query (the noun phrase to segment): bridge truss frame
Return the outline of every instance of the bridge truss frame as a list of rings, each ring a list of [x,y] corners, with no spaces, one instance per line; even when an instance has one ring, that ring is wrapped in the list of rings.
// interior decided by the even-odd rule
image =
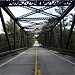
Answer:
[[[7,1],[0,1],[0,16],[2,23],[3,27],[6,37],[10,50],[11,48],[11,47],[8,35],[5,25],[5,23],[1,9],[2,8],[14,21],[14,50],[15,48],[15,43],[16,39],[15,41],[16,35],[16,29],[15,25],[17,24],[21,29],[21,38],[22,38],[21,42],[25,41],[24,40],[23,35],[27,35],[27,40],[28,38],[29,33],[28,35],[27,32],[23,29],[27,27],[22,27],[22,26],[19,22],[19,21],[23,21],[30,22],[32,20],[45,20],[52,19],[47,17],[35,18],[25,18],[28,16],[32,15],[36,13],[41,13],[48,16],[52,15],[51,14],[43,11],[46,10],[56,6],[68,6],[68,7],[63,13],[60,17],[55,18],[55,22],[54,23],[49,29],[49,31],[51,31],[52,33],[52,31],[57,24],[60,23],[60,32],[61,42],[61,46],[60,46],[62,49],[62,27],[61,20],[73,9],[75,5],[75,1],[69,0],[71,1],[36,1],[38,2],[32,1],[13,1],[9,0]],[[15,17],[8,7],[12,7],[13,6],[22,6],[22,7],[27,9],[32,10],[32,12],[25,14],[19,17]],[[74,23],[75,18],[75,14],[74,17],[71,27],[68,38],[66,48],[68,47],[72,33],[74,27],[75,21]],[[45,6],[45,7],[38,9],[37,9],[33,7],[30,6]],[[45,38],[45,44],[46,42],[46,36]],[[45,33],[44,33],[45,35],[47,34]]]

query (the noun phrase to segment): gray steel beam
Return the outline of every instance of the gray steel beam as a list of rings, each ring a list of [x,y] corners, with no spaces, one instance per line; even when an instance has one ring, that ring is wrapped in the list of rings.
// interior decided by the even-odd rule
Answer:
[[[72,1],[75,2],[75,1],[71,0],[73,1],[69,0],[71,1],[62,1],[63,0],[59,1],[60,0],[55,1],[51,0],[45,1],[28,1],[30,0],[24,1],[16,1],[18,0],[14,1],[9,1],[11,0],[7,1],[0,1],[0,6],[69,6],[72,2]]]
[[[2,24],[5,34],[9,47],[9,48],[11,51],[11,47],[8,35],[5,25],[5,24],[4,20],[3,15],[0,7],[0,15],[2,23]]]
[[[2,7],[5,12],[14,20],[15,20],[16,24],[21,28],[22,28],[21,24],[17,21],[16,22],[15,17],[8,7]]]
[[[14,20],[14,50],[16,46],[16,25]]]
[[[27,47],[29,47],[29,34],[27,34]]]
[[[75,14],[73,20],[73,21],[71,26],[68,38],[66,48],[67,49],[70,41],[73,30],[75,23]]]
[[[61,20],[74,8],[75,4],[75,3],[72,2],[70,6],[65,10],[61,16],[57,18],[57,19],[53,25],[52,29],[53,28],[61,21],[59,20]]]
[[[30,21],[39,20],[47,20],[52,18],[48,17],[38,17],[36,18],[16,18],[16,20],[21,21],[28,21],[26,22]],[[56,18],[55,17],[55,19],[56,19]]]
[[[44,35],[45,39],[44,37],[45,43],[45,48],[47,45],[47,33],[44,33]]]
[[[20,18],[27,17],[31,15],[36,14],[36,12],[30,12],[21,16],[18,17]]]
[[[60,46],[62,49],[62,24],[60,19]]]
[[[21,49],[23,46],[23,30],[21,29],[20,33],[21,31]]]
[[[25,48],[26,46],[26,32],[24,32],[24,41],[25,39],[24,43]]]
[[[43,8],[38,9],[33,7],[24,7],[27,9],[32,10],[32,12],[30,12],[21,16],[17,17],[19,18],[23,18],[34,14],[39,13],[49,16],[52,14],[45,12],[43,11],[47,9],[41,9]]]

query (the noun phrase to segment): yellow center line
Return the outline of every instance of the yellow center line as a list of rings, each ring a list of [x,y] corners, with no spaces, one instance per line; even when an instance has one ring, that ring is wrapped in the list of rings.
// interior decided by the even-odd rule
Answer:
[[[42,75],[42,73],[40,69],[38,69],[38,49],[36,47],[36,53],[35,64],[35,71],[34,75]]]
[[[42,73],[41,69],[38,69],[38,75],[42,75]]]
[[[36,53],[35,64],[35,74],[33,75],[37,75],[37,70],[38,66],[37,68],[38,62],[37,63],[38,59],[38,52],[36,47]]]

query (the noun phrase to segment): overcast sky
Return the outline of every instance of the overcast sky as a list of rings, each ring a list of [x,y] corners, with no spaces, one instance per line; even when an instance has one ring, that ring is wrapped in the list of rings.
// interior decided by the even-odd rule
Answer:
[[[15,17],[19,17],[20,16],[28,13],[32,11],[21,7],[11,7],[8,9],[10,9],[15,16]],[[35,13],[37,14],[34,14],[30,16],[27,16],[31,18],[32,17],[50,17],[39,13]],[[47,10],[44,11],[49,13],[50,13],[50,12],[55,15],[57,14],[54,9],[57,7],[53,7],[55,8],[51,8]],[[2,10],[5,22],[9,21],[10,17]],[[1,20],[0,23],[0,33],[2,33],[2,28],[3,30],[1,22]],[[27,23],[21,23],[23,27],[24,26],[30,25]],[[36,7],[34,8],[38,8],[38,9],[42,7]],[[74,10],[70,11],[73,12],[73,11]],[[40,22],[38,21],[37,21],[35,22]]]

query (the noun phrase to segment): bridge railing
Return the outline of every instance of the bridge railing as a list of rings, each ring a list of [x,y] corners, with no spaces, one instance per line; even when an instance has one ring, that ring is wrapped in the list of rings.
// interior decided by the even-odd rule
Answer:
[[[51,49],[60,53],[65,55],[69,55],[75,57],[75,50],[66,49],[60,48],[56,48],[50,47],[49,50]]]
[[[23,47],[25,48],[21,48],[17,49],[4,52],[1,52],[0,55],[0,59],[7,56],[12,55],[18,54],[18,53],[23,51],[27,49],[27,47]]]

